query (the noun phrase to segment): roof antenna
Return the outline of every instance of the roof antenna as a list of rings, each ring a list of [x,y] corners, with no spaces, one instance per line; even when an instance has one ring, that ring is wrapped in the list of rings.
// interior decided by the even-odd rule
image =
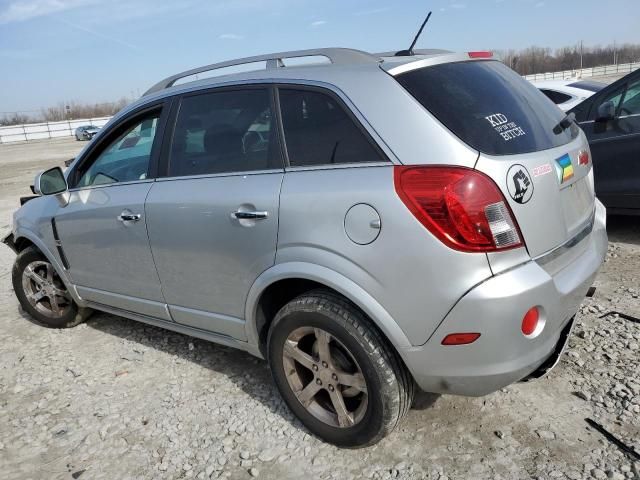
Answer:
[[[425,26],[429,20],[433,12],[430,11],[421,26],[412,43],[408,50],[402,50],[395,53],[395,56],[413,56],[414,54],[413,49]]]

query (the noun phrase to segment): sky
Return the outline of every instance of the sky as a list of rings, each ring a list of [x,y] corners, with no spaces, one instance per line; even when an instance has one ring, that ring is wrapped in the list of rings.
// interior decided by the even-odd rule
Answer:
[[[456,51],[491,49],[525,48],[532,45],[555,48],[584,41],[585,45],[620,43],[640,43],[640,0],[477,0],[370,0],[11,0],[0,0],[0,112],[20,111],[37,113],[41,108],[71,101],[86,102],[114,101],[122,97],[136,97],[162,78],[193,67],[235,58],[272,52],[323,47],[349,47],[374,52],[407,48],[428,11],[433,9],[433,16],[416,47],[421,48],[443,48]]]

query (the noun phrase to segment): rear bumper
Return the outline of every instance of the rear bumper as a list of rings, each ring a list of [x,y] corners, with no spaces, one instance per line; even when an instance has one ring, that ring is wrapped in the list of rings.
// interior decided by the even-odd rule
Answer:
[[[400,353],[419,386],[429,392],[478,396],[487,394],[529,376],[555,354],[559,356],[570,331],[573,317],[595,278],[607,252],[606,213],[604,208],[598,201],[592,232],[574,247],[580,251],[579,256],[573,256],[565,267],[548,272],[550,267],[531,261],[493,277],[477,286],[460,299],[431,337],[424,345],[404,350]],[[545,326],[535,338],[525,338],[520,329],[523,316],[532,306],[538,306]],[[440,343],[445,335],[457,332],[481,332],[480,338],[470,345],[444,346]]]

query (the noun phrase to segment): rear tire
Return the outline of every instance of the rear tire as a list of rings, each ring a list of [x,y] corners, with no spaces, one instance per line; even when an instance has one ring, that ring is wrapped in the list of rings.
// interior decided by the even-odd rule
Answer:
[[[81,308],[75,303],[54,267],[44,255],[35,247],[28,247],[18,254],[13,266],[12,275],[13,288],[22,307],[31,317],[44,326],[51,328],[68,328],[76,326],[86,320],[92,312],[87,308]]]
[[[342,447],[358,448],[374,444],[391,432],[410,409],[414,393],[414,382],[394,350],[360,310],[345,298],[326,290],[316,290],[296,298],[284,306],[275,316],[268,335],[268,358],[274,380],[288,406],[310,431],[327,442]]]

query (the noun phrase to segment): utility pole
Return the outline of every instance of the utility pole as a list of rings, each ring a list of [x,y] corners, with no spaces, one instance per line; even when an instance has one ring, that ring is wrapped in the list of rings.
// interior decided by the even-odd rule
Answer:
[[[613,54],[614,60],[614,65],[617,65],[618,61],[617,60],[617,47],[616,40],[614,40],[614,50]]]
[[[583,68],[583,42],[581,39],[580,44],[580,70],[584,69]]]

